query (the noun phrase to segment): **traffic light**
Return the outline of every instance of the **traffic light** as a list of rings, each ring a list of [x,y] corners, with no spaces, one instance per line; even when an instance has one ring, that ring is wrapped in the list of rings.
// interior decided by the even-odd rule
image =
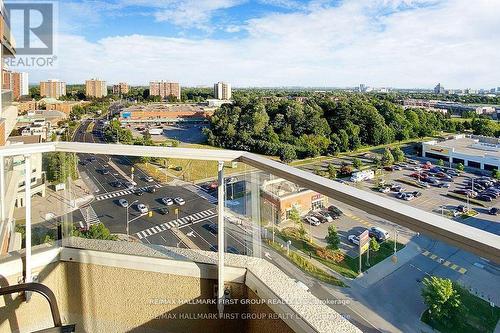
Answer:
[[[153,212],[151,211],[149,211],[148,214],[149,217],[152,217],[153,216]]]

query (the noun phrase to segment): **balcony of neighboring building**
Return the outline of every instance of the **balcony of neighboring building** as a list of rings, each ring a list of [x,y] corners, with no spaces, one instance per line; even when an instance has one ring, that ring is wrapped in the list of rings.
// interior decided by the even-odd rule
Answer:
[[[27,181],[38,171],[47,175],[46,197],[34,195],[33,188],[25,189],[23,208],[16,208],[11,239],[22,247],[0,256],[0,289],[23,282],[39,282],[54,292],[63,324],[76,324],[76,332],[415,332],[431,329],[419,320],[426,308],[421,298],[422,279],[431,275],[450,277],[463,288],[475,290],[478,300],[496,302],[500,294],[488,287],[499,282],[498,276],[473,263],[488,260],[491,270],[500,260],[500,242],[497,234],[455,221],[440,214],[427,212],[381,195],[337,182],[251,153],[237,151],[67,142],[53,142],[0,147],[7,171],[16,174],[18,182]],[[30,332],[54,326],[49,308],[40,296],[28,294],[27,303],[24,294],[14,294],[4,298],[0,308],[0,331]],[[368,232],[369,220],[389,231],[379,243],[380,249],[367,252],[349,240],[351,233]],[[336,250],[327,238],[331,226],[335,226],[341,240]],[[320,224],[307,223],[304,216],[319,213]],[[281,195],[279,205],[271,200],[266,191]],[[341,218],[335,210],[325,209],[330,205],[340,208]],[[0,195],[11,196],[0,185]]]

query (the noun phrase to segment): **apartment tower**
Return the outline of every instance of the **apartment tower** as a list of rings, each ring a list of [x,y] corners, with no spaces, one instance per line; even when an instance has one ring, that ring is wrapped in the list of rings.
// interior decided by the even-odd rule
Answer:
[[[3,73],[2,89],[7,90],[12,90],[13,100],[18,100],[22,96],[28,95],[29,93],[28,77],[28,73],[24,72],[13,72],[6,70]]]
[[[214,95],[215,99],[224,100],[230,100],[232,95],[231,89],[231,85],[229,83],[223,82],[219,82],[214,84]]]
[[[160,96],[163,100],[170,96],[175,96],[180,102],[181,98],[181,91],[180,84],[176,82],[160,81],[150,81],[150,96]]]
[[[113,94],[120,95],[127,94],[129,91],[129,86],[127,83],[121,82],[120,83],[113,85]]]
[[[66,95],[66,83],[58,80],[49,80],[47,81],[41,81],[40,84],[40,93],[41,97],[46,97],[58,99],[62,96]]]
[[[92,79],[90,80],[86,80],[86,96],[89,97],[99,98],[107,96],[107,90],[106,81],[101,80],[97,79]]]

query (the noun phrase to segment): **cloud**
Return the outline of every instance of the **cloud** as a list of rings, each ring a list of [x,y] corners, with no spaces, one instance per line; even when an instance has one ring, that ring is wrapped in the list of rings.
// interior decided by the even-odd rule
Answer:
[[[334,5],[318,2],[306,11],[294,11],[290,13],[270,13],[236,25],[247,32],[243,37],[222,40],[213,38],[200,39],[159,37],[136,35],[108,37],[94,43],[74,34],[60,36],[59,68],[50,75],[72,82],[82,82],[91,76],[99,76],[111,83],[121,81],[144,85],[154,79],[176,80],[185,85],[209,84],[221,80],[232,82],[234,86],[351,86],[361,83],[377,86],[420,87],[432,87],[439,81],[447,87],[491,87],[499,85],[500,68],[497,64],[500,24],[496,13],[500,12],[500,2],[477,0],[473,5],[467,0],[420,1],[412,0],[375,0],[368,2],[360,0],[350,0]],[[203,12],[230,5],[230,1],[217,1],[217,5],[204,7]],[[47,73],[32,73],[31,80],[47,79]],[[210,22],[208,17],[200,14],[195,22]]]

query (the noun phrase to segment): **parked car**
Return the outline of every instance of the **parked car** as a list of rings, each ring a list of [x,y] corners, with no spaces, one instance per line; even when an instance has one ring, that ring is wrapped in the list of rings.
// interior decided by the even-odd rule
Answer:
[[[181,206],[185,204],[185,200],[184,199],[180,197],[176,197],[175,199],[174,197],[174,201],[176,204]]]
[[[125,208],[129,206],[127,205],[129,205],[127,200],[122,198],[123,199],[119,199],[118,201],[119,205]]]
[[[395,170],[400,171],[404,169],[400,166],[398,165],[394,165],[396,166],[393,166],[393,170]]]
[[[468,210],[468,208],[467,207],[463,205],[458,205],[460,206],[457,206],[456,210],[462,213],[466,213]]]
[[[316,218],[312,216],[307,216],[307,215],[303,217],[304,222],[305,222],[311,225],[316,226],[320,225],[321,224],[319,220]]]
[[[140,213],[144,214],[148,212],[148,209],[146,205],[141,203],[140,202],[137,206],[137,210],[138,209]]]
[[[378,241],[384,241],[388,239],[389,237],[389,233],[385,230],[382,228],[374,226],[369,229],[369,236],[372,237],[376,237],[374,238]]]
[[[343,213],[340,209],[335,206],[332,205],[328,207],[327,210],[332,213],[338,216],[341,216]]]
[[[482,201],[490,202],[494,200],[489,196],[483,195],[479,195],[475,198]]]
[[[327,221],[328,222],[329,222],[333,221],[333,217],[326,211],[324,210],[320,210],[316,212],[318,214],[324,217]]]
[[[415,197],[420,197],[422,194],[422,192],[416,191],[410,193]]]
[[[348,237],[348,241],[356,245],[359,245],[359,236],[355,235],[349,235]]]
[[[499,211],[499,209],[495,207],[493,207],[489,209],[488,213],[491,215],[498,215]]]
[[[441,183],[437,185],[439,188],[450,188],[450,184],[448,183]]]
[[[147,188],[147,191],[150,193],[154,193],[156,192],[156,188],[155,186],[151,186]]]
[[[145,178],[144,176],[144,181],[148,182],[152,182],[155,180],[150,176],[146,176]]]
[[[174,203],[172,199],[168,197],[165,197],[161,199],[162,203],[168,206],[173,205],[173,203]]]
[[[161,207],[156,210],[162,215],[166,215],[170,212],[169,211],[168,209],[164,207]]]
[[[324,223],[328,222],[327,218],[317,212],[314,212],[309,215],[315,218],[319,221],[321,222],[319,223]]]
[[[390,188],[388,187],[380,187],[379,190],[379,192],[383,193],[387,193],[390,192]]]

